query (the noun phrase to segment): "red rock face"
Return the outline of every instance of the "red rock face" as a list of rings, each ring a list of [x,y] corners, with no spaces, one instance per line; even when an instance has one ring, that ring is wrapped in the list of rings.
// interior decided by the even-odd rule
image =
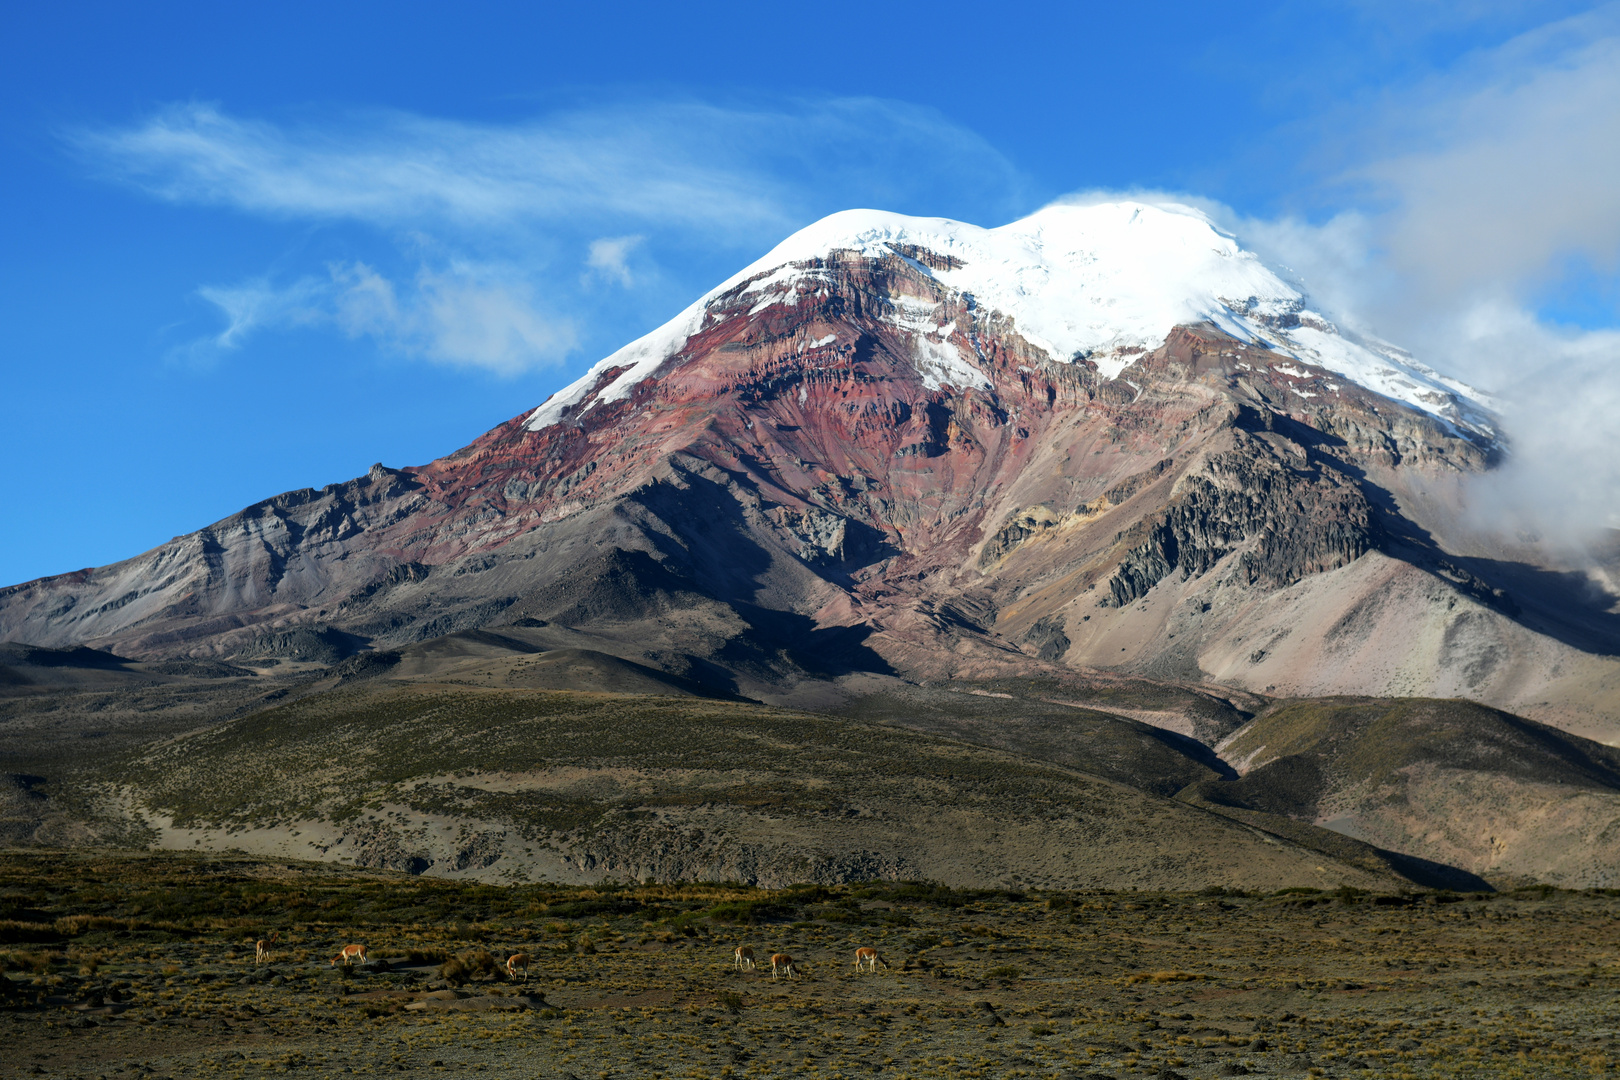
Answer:
[[[282,495],[128,562],[0,590],[0,637],[42,644],[94,643],[137,655],[244,653],[273,629],[333,626],[378,647],[526,617],[556,620],[608,637],[657,624],[657,642],[638,657],[695,656],[724,665],[808,665],[838,627],[854,632],[864,662],[918,675],[991,675],[1063,663],[1073,629],[1179,582],[1216,580],[1267,593],[1344,566],[1416,528],[1390,515],[1385,490],[1412,490],[1403,476],[1442,477],[1485,467],[1488,451],[1433,419],[1294,360],[1283,364],[1208,327],[1184,327],[1112,381],[1086,361],[1054,362],[1022,339],[1005,319],[940,286],[916,252],[877,259],[838,254],[811,265],[788,293],[747,292],[747,282],[712,302],[697,333],[621,400],[602,400],[618,369],[600,373],[596,388],[556,423],[534,431],[518,416],[455,453],[422,467],[372,472],[348,484]],[[1150,663],[1152,647],[1126,659]]]
[[[459,495],[498,490],[506,511],[550,521],[652,481],[672,455],[687,455],[749,480],[790,512],[823,509],[878,530],[900,551],[936,545],[943,536],[971,532],[986,490],[1028,459],[1028,440],[1052,415],[1090,397],[1091,372],[1018,372],[1019,357],[1007,343],[989,340],[978,362],[997,387],[992,392],[929,389],[913,361],[911,336],[882,321],[884,297],[933,286],[898,260],[887,266],[860,261],[816,297],[746,316],[753,296],[715,304],[709,324],[656,374],[623,400],[578,410],[560,424],[530,433],[515,419],[461,452],[416,473]],[[973,345],[959,329],[950,344],[970,357]],[[963,319],[947,301],[941,304],[941,324]]]

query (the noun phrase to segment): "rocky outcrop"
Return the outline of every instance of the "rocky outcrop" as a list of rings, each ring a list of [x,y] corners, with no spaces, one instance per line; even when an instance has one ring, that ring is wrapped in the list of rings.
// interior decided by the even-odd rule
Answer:
[[[1034,647],[1039,658],[1048,661],[1058,661],[1068,649],[1071,642],[1064,632],[1064,622],[1061,616],[1048,616],[1036,622],[1024,636],[1024,641]]]
[[[334,664],[356,652],[362,642],[355,635],[323,626],[301,626],[293,629],[267,633],[258,637],[238,654],[243,660],[264,659],[284,659],[323,664]]]
[[[983,545],[979,561],[980,569],[988,569],[1000,561],[1022,542],[1047,530],[1058,526],[1063,519],[1047,507],[1034,507],[1015,511]]]
[[[1108,582],[1109,602],[1120,607],[1138,599],[1168,574],[1178,570],[1184,578],[1206,574],[1229,555],[1241,551],[1233,570],[1245,585],[1274,589],[1286,587],[1308,575],[1341,567],[1375,547],[1378,536],[1373,510],[1356,483],[1322,460],[1312,461],[1304,448],[1290,443],[1281,444],[1296,452],[1285,457],[1274,444],[1235,429],[1232,449],[1207,457],[1198,471],[1181,477],[1165,509],[1140,523],[1122,538],[1127,544],[1140,535]]]

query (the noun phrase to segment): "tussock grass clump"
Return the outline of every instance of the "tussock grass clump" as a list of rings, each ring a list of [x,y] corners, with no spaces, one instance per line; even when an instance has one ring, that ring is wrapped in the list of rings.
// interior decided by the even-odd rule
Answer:
[[[588,898],[575,901],[548,904],[546,913],[551,917],[581,919],[593,917],[617,917],[639,913],[645,905],[633,895],[606,899]]]
[[[496,959],[488,950],[478,949],[462,955],[461,960],[475,978],[493,978],[497,971],[498,965]]]
[[[8,919],[2,919],[0,923],[0,944],[44,943],[57,941],[62,936],[53,923],[36,922]]]
[[[100,968],[112,958],[111,953],[101,950],[74,950],[69,952],[67,959],[70,963],[75,962],[79,965],[80,974],[87,977],[92,977],[96,975]]]
[[[1167,983],[1197,981],[1205,979],[1209,976],[1178,970],[1167,970],[1132,974],[1126,981],[1128,985],[1135,985],[1141,983]]]
[[[63,959],[62,954],[46,951],[33,951],[31,952],[13,952],[0,954],[0,970],[14,970],[42,975],[48,972],[53,964]]]
[[[78,914],[56,919],[52,927],[61,935],[71,937],[94,931],[126,932],[132,929],[131,920],[84,914]]]
[[[448,952],[442,948],[424,947],[413,947],[404,951],[403,955],[406,962],[412,965],[445,961],[450,958]]]
[[[437,969],[438,977],[452,986],[462,986],[476,979],[494,979],[502,968],[495,957],[486,949],[478,949],[464,952],[441,963]]]

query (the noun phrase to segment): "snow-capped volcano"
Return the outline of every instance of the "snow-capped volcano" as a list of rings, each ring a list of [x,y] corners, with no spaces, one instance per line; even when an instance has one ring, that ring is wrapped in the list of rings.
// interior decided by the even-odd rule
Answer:
[[[870,211],[842,212],[792,236],[657,330],[603,360],[574,385],[435,462],[276,497],[124,563],[0,589],[0,638],[52,646],[91,644],[142,657],[295,657],[313,641],[326,651],[383,650],[455,631],[536,621],[565,629],[572,644],[768,699],[810,672],[889,672],[929,680],[1108,668],[1285,693],[1461,693],[1513,707],[1586,709],[1608,718],[1598,677],[1551,686],[1576,641],[1615,656],[1609,621],[1547,591],[1551,579],[1463,526],[1461,484],[1494,462],[1488,401],[1383,345],[1338,332],[1291,283],[1191,208],[1124,203],[1051,207],[999,229]]]
[[[1342,333],[1297,290],[1192,207],[1123,201],[1083,205],[1053,205],[1000,228],[987,229],[949,219],[915,217],[873,210],[851,210],[829,216],[802,230],[701,298],[665,325],[618,350],[536,410],[526,424],[536,431],[570,415],[577,417],[600,403],[619,400],[681,350],[689,339],[717,321],[716,302],[739,293],[757,297],[748,314],[818,296],[827,258],[837,251],[872,257],[899,255],[967,301],[974,312],[1010,319],[1015,332],[1053,361],[1089,360],[1107,378],[1117,378],[1140,356],[1162,346],[1175,326],[1210,324],[1239,341],[1264,347],[1279,359],[1298,359],[1467,429],[1489,434],[1491,402],[1479,391],[1426,368],[1392,345]],[[975,361],[972,330],[936,316],[936,304],[903,305],[888,317],[924,339],[918,363],[930,383],[981,387],[989,384]],[[969,349],[951,348],[947,342],[959,328]],[[617,376],[603,384],[602,375],[617,368]]]

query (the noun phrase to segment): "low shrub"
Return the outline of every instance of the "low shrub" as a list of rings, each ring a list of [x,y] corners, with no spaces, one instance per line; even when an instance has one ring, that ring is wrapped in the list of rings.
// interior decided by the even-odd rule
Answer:
[[[807,914],[814,918],[825,922],[844,925],[859,925],[867,921],[860,912],[852,911],[839,907],[828,907],[810,910]]]
[[[774,900],[752,900],[723,902],[715,905],[704,914],[713,921],[726,924],[755,925],[762,922],[787,920],[795,914],[793,906]]]
[[[634,914],[642,910],[643,904],[637,899],[630,897],[619,897],[608,899],[590,899],[548,905],[547,914],[557,918],[573,918],[577,919],[598,916],[622,916]]]

